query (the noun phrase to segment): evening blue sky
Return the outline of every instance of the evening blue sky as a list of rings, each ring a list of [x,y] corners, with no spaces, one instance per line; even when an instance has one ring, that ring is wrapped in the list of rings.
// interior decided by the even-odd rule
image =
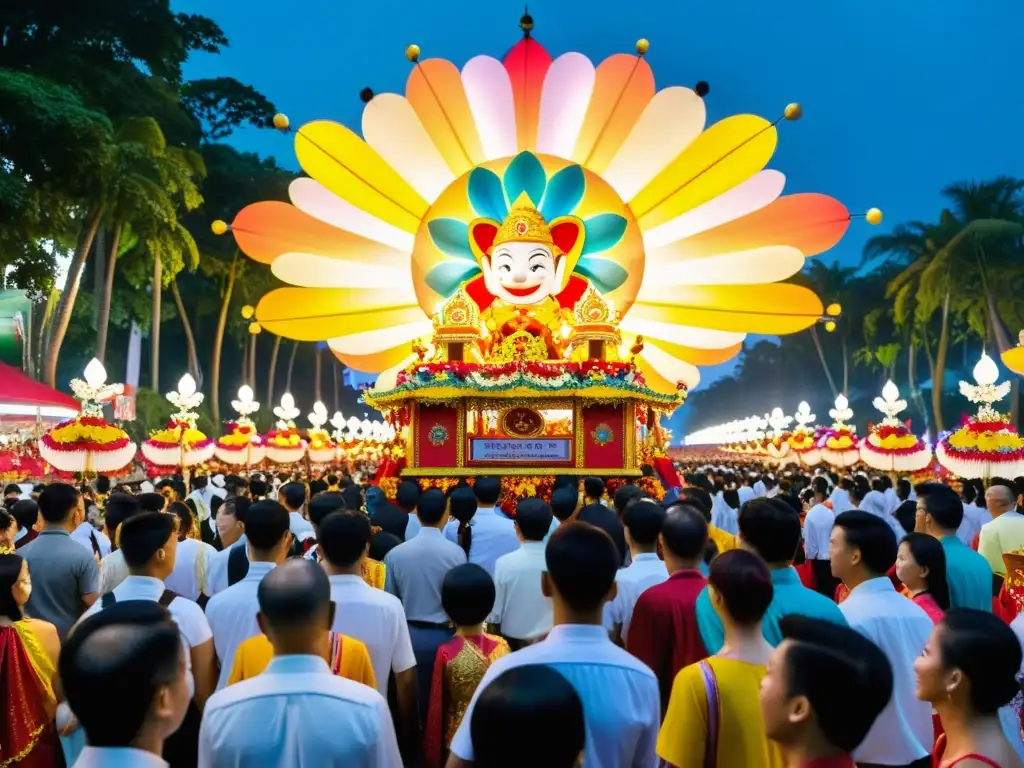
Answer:
[[[875,205],[885,210],[885,222],[876,229],[856,220],[842,243],[821,258],[857,265],[864,240],[901,221],[935,218],[941,206],[940,189],[949,182],[1004,174],[1024,176],[1020,138],[1024,115],[1024,85],[1019,54],[1024,4],[1019,0],[647,0],[535,0],[528,5],[536,23],[535,36],[554,55],[577,50],[597,61],[617,52],[631,52],[638,37],[650,39],[649,59],[658,87],[709,81],[708,123],[745,111],[775,119],[788,102],[799,101],[805,109],[802,121],[781,125],[779,147],[769,166],[787,174],[786,193],[812,191],[834,195],[856,213]],[[461,66],[475,54],[501,57],[520,35],[517,23],[523,7],[520,2],[452,0],[433,2],[326,2],[322,0],[176,0],[175,10],[208,14],[220,24],[232,43],[221,55],[196,55],[186,68],[187,77],[233,76],[258,88],[298,125],[313,119],[335,119],[359,131],[361,89],[368,86],[379,92],[403,92],[410,65],[402,54],[408,43],[420,44],[424,57],[444,57]],[[285,166],[297,169],[291,138],[272,131],[245,130],[229,140],[239,148],[273,156]],[[705,383],[722,374],[721,368],[702,371]]]

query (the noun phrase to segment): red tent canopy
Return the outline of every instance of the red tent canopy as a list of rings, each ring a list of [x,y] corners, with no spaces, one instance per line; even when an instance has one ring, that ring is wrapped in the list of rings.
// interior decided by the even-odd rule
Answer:
[[[78,401],[69,396],[32,379],[14,367],[0,363],[0,405],[21,406],[26,408],[47,407],[56,407],[70,409],[77,413],[80,409]]]

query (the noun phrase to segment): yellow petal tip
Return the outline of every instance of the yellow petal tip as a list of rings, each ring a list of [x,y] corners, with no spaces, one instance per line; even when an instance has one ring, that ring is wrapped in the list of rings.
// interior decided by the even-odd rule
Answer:
[[[276,113],[273,118],[273,124],[276,129],[283,131],[287,130],[290,125],[290,121],[287,115],[283,113]]]
[[[794,121],[799,120],[802,116],[802,106],[798,103],[794,102],[786,106],[784,112],[784,116],[786,120]]]
[[[408,46],[405,51],[406,58],[412,63],[416,63],[420,56],[420,47],[414,44]]]
[[[883,219],[883,214],[880,208],[871,208],[866,212],[865,217],[868,223],[872,225],[878,225]]]

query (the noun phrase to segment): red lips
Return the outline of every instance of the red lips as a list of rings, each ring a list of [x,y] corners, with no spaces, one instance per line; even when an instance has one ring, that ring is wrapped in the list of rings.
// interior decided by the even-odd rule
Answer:
[[[525,288],[515,288],[503,285],[502,287],[510,294],[519,297],[524,297],[535,293],[540,286],[536,285]]]

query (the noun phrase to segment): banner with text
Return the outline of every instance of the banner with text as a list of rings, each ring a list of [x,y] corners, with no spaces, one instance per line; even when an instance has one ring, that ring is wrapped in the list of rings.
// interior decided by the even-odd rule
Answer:
[[[537,438],[523,439],[495,438],[471,438],[469,461],[480,463],[484,462],[501,463],[570,463],[572,459],[572,438]]]

